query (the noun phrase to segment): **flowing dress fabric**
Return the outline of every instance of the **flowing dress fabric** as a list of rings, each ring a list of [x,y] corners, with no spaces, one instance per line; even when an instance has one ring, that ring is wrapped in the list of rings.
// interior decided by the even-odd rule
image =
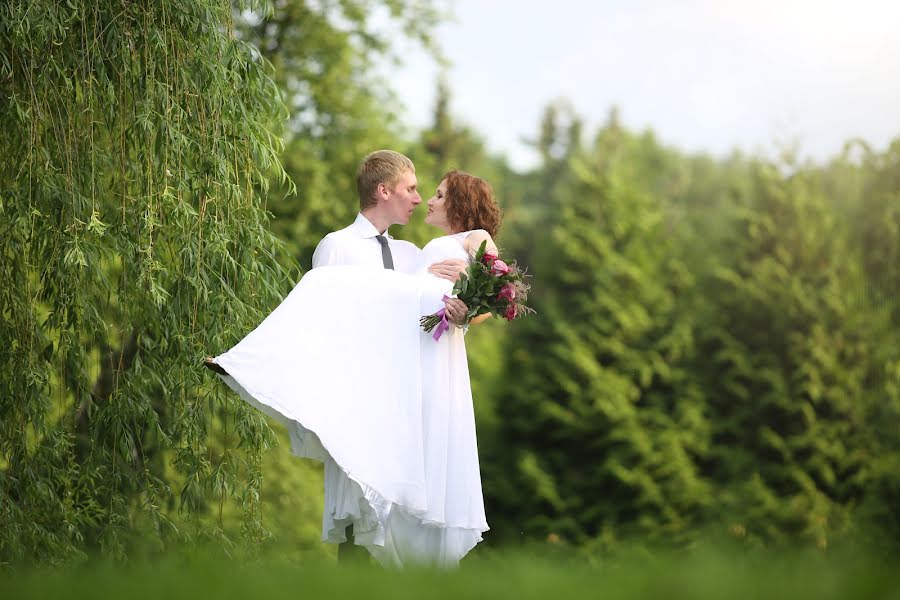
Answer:
[[[447,258],[468,258],[460,242],[468,232],[435,239],[423,248],[421,266],[415,275],[361,267],[322,267],[309,271],[279,306],[251,334],[215,360],[230,374],[222,378],[247,402],[288,426],[293,453],[325,462],[325,507],[323,515],[323,541],[342,542],[347,524],[353,524],[355,542],[366,547],[384,565],[428,564],[452,567],[481,540],[488,527],[485,519],[469,376],[463,332],[453,326],[436,342],[419,327],[418,318],[442,308],[442,296],[449,293],[453,284],[427,274],[428,264]]]

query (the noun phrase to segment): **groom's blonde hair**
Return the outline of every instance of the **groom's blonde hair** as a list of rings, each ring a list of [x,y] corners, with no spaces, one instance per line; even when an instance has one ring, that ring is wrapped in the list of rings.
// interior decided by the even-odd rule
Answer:
[[[374,206],[377,202],[375,195],[378,185],[383,183],[389,186],[395,185],[405,171],[415,172],[415,166],[409,158],[397,152],[389,150],[379,150],[368,154],[358,168],[356,178],[361,211]]]

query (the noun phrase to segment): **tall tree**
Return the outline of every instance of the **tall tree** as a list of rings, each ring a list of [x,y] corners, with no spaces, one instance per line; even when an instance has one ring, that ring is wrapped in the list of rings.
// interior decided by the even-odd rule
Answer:
[[[692,284],[684,266],[672,258],[659,204],[635,176],[634,163],[651,141],[633,137],[612,120],[598,135],[591,151],[575,150],[563,167],[555,163],[554,170],[570,169],[560,176],[573,183],[556,189],[556,197],[547,200],[557,213],[546,230],[549,235],[535,252],[536,276],[533,297],[537,315],[519,323],[510,339],[508,373],[515,374],[499,402],[502,443],[512,451],[512,463],[493,473],[499,482],[491,487],[492,515],[502,515],[501,533],[522,532],[538,538],[552,534],[580,543],[637,530],[647,534],[683,534],[708,501],[708,487],[700,477],[695,458],[708,444],[708,425],[703,414],[703,396],[687,368],[692,350],[692,324],[676,301],[679,290]]]
[[[896,343],[896,333],[900,327],[900,209],[900,139],[896,139],[881,154],[859,141],[849,143],[842,154],[824,168],[819,176],[839,219],[846,224],[863,271],[863,282],[849,293],[848,303],[852,312],[866,316],[866,339],[870,350],[867,357],[868,369],[860,392],[867,415],[868,456],[862,512],[873,544],[887,545],[896,553],[900,548],[900,408],[900,348]]]
[[[246,527],[255,536],[259,528],[254,471],[259,449],[269,442],[265,422],[234,400],[210,393],[207,377],[196,367],[207,350],[246,326],[284,291],[284,274],[274,259],[281,247],[267,230],[258,190],[280,171],[278,131],[287,114],[256,50],[233,36],[231,3],[218,1],[102,4],[77,0],[70,2],[10,2],[0,8],[0,59],[7,101],[0,106],[3,202],[0,208],[0,315],[0,343],[6,350],[0,363],[0,515],[5,525],[0,536],[2,560],[66,558],[95,547],[115,555],[123,555],[138,522],[161,538],[176,533],[167,511],[176,496],[186,509],[207,508],[209,496],[241,495],[246,505]],[[209,444],[214,421],[236,433],[222,449]],[[174,476],[166,463],[174,451]]]
[[[715,443],[710,458],[710,476],[726,491],[721,497],[722,512],[731,512],[746,534],[767,540],[804,539],[824,547],[832,534],[847,525],[847,508],[858,501],[864,488],[869,441],[865,432],[870,407],[864,384],[872,364],[877,317],[856,303],[863,280],[858,253],[851,242],[851,236],[821,193],[813,170],[799,168],[787,175],[775,166],[759,162],[752,171],[751,203],[740,211],[730,255],[710,280],[702,282],[712,312],[704,313],[701,343]]]

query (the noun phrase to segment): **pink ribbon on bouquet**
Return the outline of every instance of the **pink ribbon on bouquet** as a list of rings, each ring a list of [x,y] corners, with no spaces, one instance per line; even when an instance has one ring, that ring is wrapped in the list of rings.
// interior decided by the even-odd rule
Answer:
[[[446,314],[446,306],[435,313],[441,317],[441,319],[434,331],[433,338],[435,341],[439,341],[440,337],[449,329],[449,323]],[[444,294],[441,301],[445,302],[451,298]]]

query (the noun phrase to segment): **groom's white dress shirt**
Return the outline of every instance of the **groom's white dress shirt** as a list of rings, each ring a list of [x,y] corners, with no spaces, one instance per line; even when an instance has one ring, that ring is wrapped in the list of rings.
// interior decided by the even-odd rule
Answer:
[[[320,241],[313,255],[312,267],[331,266],[364,266],[384,269],[380,242],[374,237],[380,233],[360,212],[353,224],[341,230],[329,233]],[[402,240],[396,240],[386,233],[396,272],[414,273],[419,266],[419,248],[412,243]]]

